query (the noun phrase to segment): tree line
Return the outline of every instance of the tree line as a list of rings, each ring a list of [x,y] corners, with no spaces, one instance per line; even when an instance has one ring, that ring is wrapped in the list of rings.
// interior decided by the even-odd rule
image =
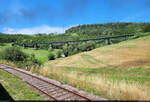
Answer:
[[[48,34],[36,34],[32,35],[20,34],[14,34],[16,35],[10,34],[6,34],[0,33],[0,43],[16,43],[20,44],[27,43],[40,43],[58,41],[62,41],[77,40],[81,40],[95,38],[111,36],[120,35],[138,33],[149,32],[150,30],[150,23],[126,23],[118,22],[120,23],[115,23],[97,24],[87,24],[81,25],[74,27],[71,28],[67,30],[66,31],[64,34],[56,34],[52,33]]]
[[[23,44],[27,43],[36,44],[40,43],[57,42],[74,40],[82,40],[96,38],[112,36],[115,36],[129,34],[134,34],[135,36],[131,38],[134,39],[143,36],[150,35],[150,23],[107,23],[105,24],[88,24],[76,26],[69,29],[63,34],[56,34],[52,33],[48,34],[36,34],[32,35],[20,34],[8,34],[0,33],[0,46],[4,46],[6,44],[4,43]],[[37,47],[36,48],[35,50],[42,49],[48,50],[49,52],[49,57],[48,55],[49,60],[55,60],[53,59],[62,57],[63,54],[65,57],[76,54],[82,52],[87,51],[106,45],[105,43],[106,42],[102,40],[100,41],[91,41],[75,43],[65,44],[45,45]],[[22,66],[34,65],[36,66],[41,65],[41,62],[36,59],[35,56],[36,55],[27,55],[22,52],[17,48],[13,47],[9,48],[8,48],[1,52],[1,59],[9,60],[12,61],[12,60]],[[117,40],[112,40],[111,43],[117,43],[122,41],[125,39],[115,39]],[[52,53],[57,49],[56,54]],[[22,62],[24,62],[24,65],[22,65]]]

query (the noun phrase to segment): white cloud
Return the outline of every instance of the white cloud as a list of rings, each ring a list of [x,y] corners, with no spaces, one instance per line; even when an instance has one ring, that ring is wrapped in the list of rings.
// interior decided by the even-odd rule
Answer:
[[[28,28],[24,28],[18,29],[16,28],[4,27],[2,32],[4,33],[11,34],[31,34],[44,33],[48,33],[46,34],[51,33],[64,33],[65,31],[66,30],[70,28],[71,27],[73,26],[65,27],[53,27],[45,25],[41,25],[43,26]]]

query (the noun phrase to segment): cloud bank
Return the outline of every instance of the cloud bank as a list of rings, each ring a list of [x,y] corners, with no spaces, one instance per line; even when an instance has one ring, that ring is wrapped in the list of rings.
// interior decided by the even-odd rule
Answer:
[[[2,32],[4,33],[11,34],[29,34],[27,35],[31,34],[46,33],[46,34],[53,33],[57,33],[58,34],[66,32],[64,31],[70,28],[72,26],[66,27],[53,27],[45,25],[43,25],[41,26],[29,28],[24,28],[18,29],[16,28],[4,27]]]

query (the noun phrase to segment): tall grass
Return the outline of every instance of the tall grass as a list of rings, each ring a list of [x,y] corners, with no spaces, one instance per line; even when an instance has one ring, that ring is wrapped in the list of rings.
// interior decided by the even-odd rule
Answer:
[[[64,83],[66,83],[84,90],[94,94],[99,95],[103,97],[108,99],[125,100],[150,100],[150,91],[148,87],[148,86],[143,85],[139,83],[135,82],[120,81],[116,81],[108,79],[107,79],[104,77],[91,75],[87,75],[80,73],[79,73],[72,71],[68,72],[70,73],[63,71],[65,70],[58,69],[60,70],[53,68],[41,68],[39,71],[39,73],[45,76],[47,76],[56,80],[60,81]]]
[[[12,62],[0,59],[0,64],[1,64],[10,65],[8,66],[16,67],[16,65]]]

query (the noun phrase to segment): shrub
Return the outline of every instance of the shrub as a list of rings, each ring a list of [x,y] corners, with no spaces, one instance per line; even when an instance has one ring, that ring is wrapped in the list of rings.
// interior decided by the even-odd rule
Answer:
[[[75,48],[73,45],[68,45],[68,50],[67,48],[68,54],[69,55],[73,55],[73,52]]]
[[[150,24],[148,24],[144,27],[143,31],[146,32],[150,32]]]
[[[86,51],[89,51],[95,48],[96,46],[95,47],[95,42],[93,41],[88,41],[86,44]]]
[[[1,58],[5,60],[12,61],[25,61],[27,59],[28,55],[26,54],[22,51],[20,51],[22,50],[17,47],[7,47],[9,48],[5,48],[1,53]]]
[[[0,43],[0,46],[6,46],[6,44],[4,43]]]
[[[60,50],[59,49],[56,53],[56,58],[60,58],[62,54],[62,51]]]
[[[77,53],[79,52],[75,45],[67,45],[69,46],[66,45],[64,46],[63,47],[63,52],[66,57]]]
[[[49,45],[48,51],[53,51],[53,48],[50,46]]]
[[[146,36],[150,35],[150,32],[145,32],[147,33],[135,33],[135,35],[129,39],[134,39]]]
[[[14,62],[16,63],[14,64],[18,65],[16,66],[22,68],[26,68],[26,70],[30,70],[32,68],[39,68],[42,64],[42,62],[40,60],[36,59],[35,55],[33,54],[31,54],[27,56],[29,57],[25,60],[23,61]]]
[[[82,43],[78,45],[78,49],[81,51],[89,51],[95,48],[96,46],[94,45],[96,45],[93,41],[89,41],[86,43]]]
[[[79,53],[80,51],[79,52],[77,48],[74,48],[72,52],[71,51],[71,55],[73,55]]]
[[[43,49],[48,50],[49,46],[50,45],[43,45],[39,47],[39,49]]]
[[[34,62],[33,63],[38,65],[41,66],[42,64],[42,62],[40,60],[36,59],[34,54],[31,54],[27,60],[28,61]]]
[[[0,52],[0,55],[1,59],[9,61],[13,61],[17,66],[18,67],[22,68],[26,68],[26,70],[29,70],[31,67],[38,68],[42,65],[42,62],[40,60],[36,59],[35,55],[33,54],[27,55],[26,53],[22,52],[22,50],[20,48],[16,47],[8,47],[10,48],[5,48],[4,50]]]
[[[81,43],[79,44],[78,45],[78,50],[81,51],[86,51],[86,48],[85,43]]]
[[[64,45],[63,48],[63,52],[66,57],[68,56],[68,49],[67,45]]]
[[[55,55],[53,53],[49,53],[48,57],[50,61],[51,60],[55,60]]]

